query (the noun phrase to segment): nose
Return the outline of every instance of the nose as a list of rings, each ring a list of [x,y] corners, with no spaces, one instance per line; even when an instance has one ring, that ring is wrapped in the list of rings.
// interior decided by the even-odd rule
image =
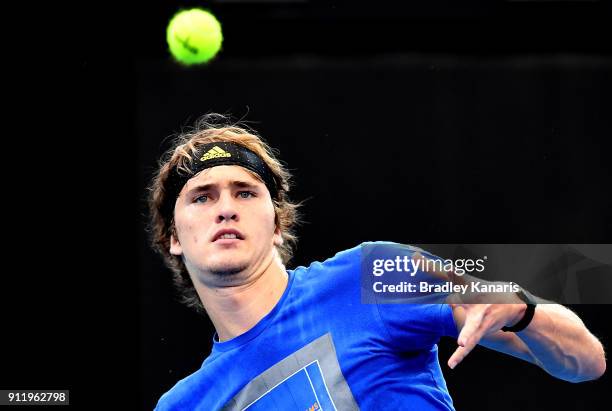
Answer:
[[[218,213],[216,218],[216,222],[219,223],[226,221],[238,221],[238,214],[235,202],[231,194],[232,193],[222,193],[219,199],[218,206]]]

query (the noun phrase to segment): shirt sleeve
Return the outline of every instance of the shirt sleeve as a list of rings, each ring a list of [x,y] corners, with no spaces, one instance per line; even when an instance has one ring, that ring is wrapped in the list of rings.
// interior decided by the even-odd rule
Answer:
[[[426,304],[422,303],[407,303],[387,302],[383,299],[377,299],[376,306],[383,326],[387,333],[389,345],[400,351],[408,351],[429,349],[438,342],[441,336],[458,337],[458,332],[451,307],[447,304],[443,303]],[[385,253],[390,253],[401,256],[406,255],[410,256],[417,250],[431,257],[437,258],[423,250],[413,247],[395,243],[377,243],[385,246]]]
[[[389,344],[400,351],[408,351],[428,349],[438,342],[440,337],[444,336],[457,337],[458,333],[451,307],[446,304],[381,304],[377,306],[384,328],[388,331]]]

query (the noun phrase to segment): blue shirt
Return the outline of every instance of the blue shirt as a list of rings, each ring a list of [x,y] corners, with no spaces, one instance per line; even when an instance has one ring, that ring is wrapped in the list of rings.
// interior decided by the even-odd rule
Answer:
[[[361,245],[339,253],[327,260],[288,271],[288,285],[277,305],[250,330],[228,341],[219,342],[214,339],[212,351],[199,370],[180,381],[159,399],[156,410],[307,410],[438,410],[454,410],[439,364],[437,345],[440,336],[458,336],[450,307],[445,304],[362,304],[360,290]],[[401,248],[403,253],[411,253],[405,248]]]

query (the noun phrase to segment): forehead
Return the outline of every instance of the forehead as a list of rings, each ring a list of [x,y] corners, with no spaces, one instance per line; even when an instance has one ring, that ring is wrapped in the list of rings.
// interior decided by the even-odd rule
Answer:
[[[194,187],[206,184],[222,184],[237,181],[241,181],[255,185],[262,184],[261,180],[258,175],[240,166],[232,165],[222,165],[203,170],[199,173],[187,181],[183,190],[188,190]]]

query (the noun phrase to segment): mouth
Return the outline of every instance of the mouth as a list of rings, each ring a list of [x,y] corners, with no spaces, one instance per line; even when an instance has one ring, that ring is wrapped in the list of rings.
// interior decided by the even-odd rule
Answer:
[[[219,242],[217,241],[225,242],[229,242],[233,241],[244,240],[244,236],[237,230],[233,229],[224,229],[218,231],[213,237],[212,242]]]

